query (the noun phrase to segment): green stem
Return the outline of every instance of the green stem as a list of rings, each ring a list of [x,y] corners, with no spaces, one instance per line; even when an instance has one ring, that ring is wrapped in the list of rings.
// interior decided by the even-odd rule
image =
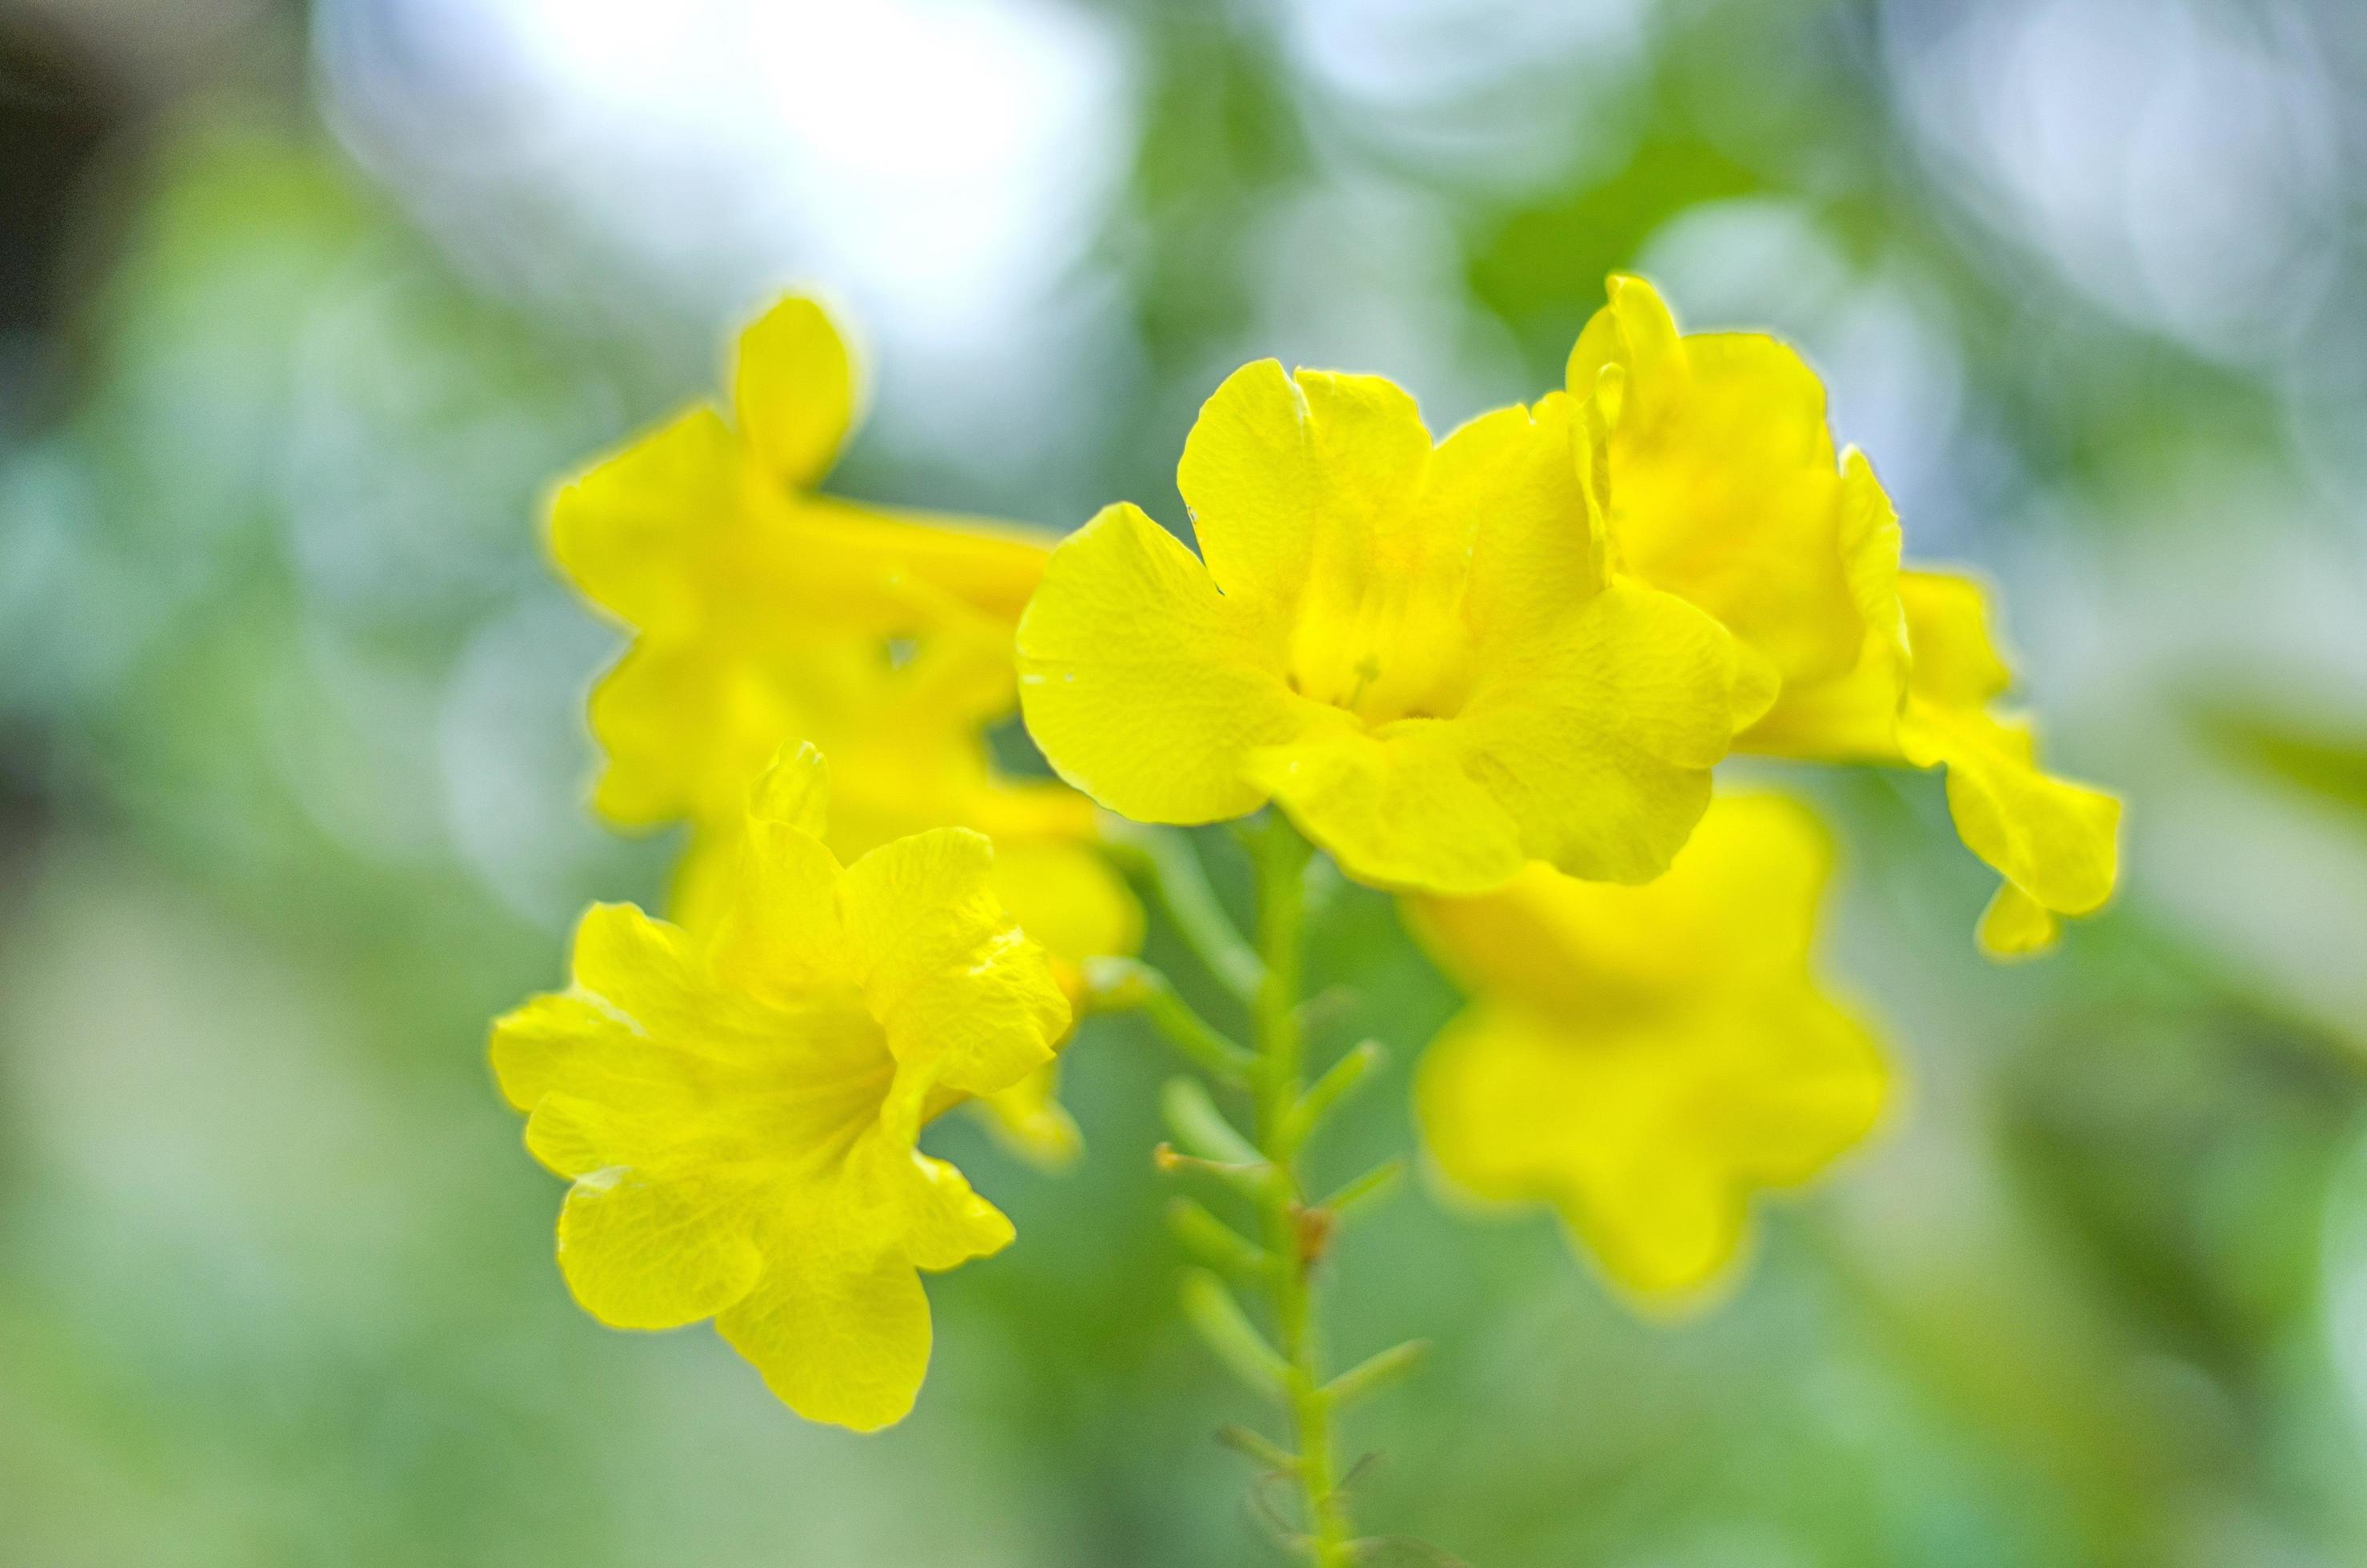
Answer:
[[[1282,1387],[1298,1451],[1295,1473],[1303,1492],[1309,1557],[1316,1568],[1342,1568],[1350,1562],[1353,1533],[1335,1475],[1331,1426],[1333,1399],[1320,1373],[1313,1319],[1315,1279],[1322,1231],[1309,1226],[1297,1160],[1307,1119],[1296,1114],[1302,1090],[1302,1042],[1298,1010],[1307,845],[1276,810],[1257,843],[1259,939],[1263,973],[1253,1009],[1256,1038],[1256,1143],[1276,1171],[1260,1203],[1266,1244],[1275,1261],[1269,1274],[1284,1371]]]

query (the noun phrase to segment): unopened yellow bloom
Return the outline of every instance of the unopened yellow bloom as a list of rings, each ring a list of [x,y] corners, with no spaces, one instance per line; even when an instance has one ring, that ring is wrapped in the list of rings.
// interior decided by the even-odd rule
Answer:
[[[749,788],[784,745],[810,741],[831,756],[835,793],[829,847],[849,860],[890,839],[936,826],[969,826],[995,838],[997,892],[1073,980],[1085,958],[1135,950],[1140,916],[1124,885],[1093,849],[1091,803],[1059,784],[1005,779],[991,765],[984,732],[1016,710],[1011,630],[1044,569],[1047,542],[1009,526],[889,510],[823,496],[815,489],[848,435],[856,396],[845,342],[818,303],[791,296],[742,334],[731,380],[732,419],[712,406],[693,409],[561,488],[551,511],[552,553],[572,583],[633,632],[631,646],[594,693],[590,718],[606,759],[595,803],[619,826],[693,824],[671,913],[687,927],[705,928],[711,890],[731,874]],[[1054,1161],[1075,1152],[1076,1133],[1052,1098],[1047,1074],[987,1104],[999,1128],[1032,1156]]]
[[[1409,901],[1417,933],[1473,997],[1422,1059],[1416,1106],[1426,1143],[1444,1176],[1484,1200],[1551,1205],[1614,1282],[1650,1302],[1682,1299],[1719,1277],[1743,1246],[1752,1193],[1806,1182],[1868,1133],[1886,1098],[1887,1073],[1867,1030],[1818,986],[1809,959],[1831,850],[1820,825],[1802,806],[1775,796],[1720,797],[1665,877],[1640,889],[1586,883],[1536,867],[1501,892],[1477,898]]]
[[[1613,278],[1610,304],[1586,327],[1568,364],[1569,392],[1591,399],[1609,429],[1606,517],[1619,567],[1709,610],[1781,670],[1784,689],[1769,712],[1737,740],[1737,750],[1829,760],[1891,762],[1947,768],[1950,807],[1965,843],[2007,879],[1980,927],[1983,945],[1995,955],[2033,952],[2054,939],[2057,915],[2088,914],[2104,903],[2116,882],[2119,803],[2112,795],[2041,772],[2028,722],[1991,710],[2012,683],[1989,638],[1981,588],[1961,574],[1901,571],[1897,520],[1869,463],[1854,449],[1835,459],[1820,382],[1794,349],[1762,334],[1681,335],[1661,298],[1640,278]]]
[[[621,905],[595,905],[577,930],[571,990],[534,999],[495,1025],[492,1056],[505,1096],[529,1116],[526,1141],[538,1160],[572,1182],[559,1224],[559,1260],[576,1299],[598,1320],[621,1328],[666,1329],[709,1317],[781,1399],[804,1416],[868,1431],[897,1420],[911,1408],[929,1358],[931,1322],[917,1270],[941,1270],[999,1250],[1013,1238],[1011,1224],[951,1166],[916,1151],[922,1124],[959,1101],[1008,1089],[1048,1062],[1070,1015],[1043,950],[1025,938],[991,892],[988,840],[964,829],[944,829],[891,841],[844,868],[823,845],[822,766],[810,746],[767,776],[711,932],[696,934]]]
[[[1707,614],[1607,570],[1599,519],[1583,485],[1588,439],[1566,397],[1481,416],[1434,446],[1410,396],[1382,378],[1302,371],[1292,377],[1269,359],[1240,369],[1207,402],[1188,440],[1178,476],[1201,549],[1197,556],[1132,506],[1111,506],[1057,549],[1018,632],[1021,693],[1027,727],[1059,774],[1111,810],[1142,822],[1196,824],[1245,815],[1273,799],[1353,876],[1383,886],[1468,892],[1500,886],[1536,859],[1584,877],[1638,882],[1659,873],[1705,806],[1710,769],[1772,696],[1772,675]]]

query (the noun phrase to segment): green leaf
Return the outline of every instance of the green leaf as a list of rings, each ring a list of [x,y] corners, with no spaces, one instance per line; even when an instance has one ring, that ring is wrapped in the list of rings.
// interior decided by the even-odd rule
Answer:
[[[1316,1207],[1331,1210],[1337,1217],[1344,1218],[1347,1213],[1389,1195],[1402,1178],[1406,1166],[1402,1159],[1393,1158],[1353,1179],[1323,1199]]]
[[[1204,1269],[1192,1269],[1185,1273],[1181,1292],[1184,1315],[1227,1369],[1252,1389],[1279,1399],[1288,1376],[1288,1365],[1250,1322],[1227,1287],[1215,1274]]]
[[[1381,1352],[1335,1378],[1323,1388],[1325,1398],[1342,1406],[1361,1400],[1395,1384],[1413,1369],[1429,1351],[1427,1341],[1407,1341]]]
[[[1241,1274],[1261,1275],[1270,1270],[1274,1261],[1272,1254],[1234,1229],[1206,1207],[1193,1199],[1181,1197],[1172,1199],[1168,1208],[1169,1224],[1182,1241],[1208,1264]]]
[[[1255,1061],[1253,1054],[1216,1028],[1184,1002],[1164,973],[1138,960],[1123,958],[1096,958],[1086,963],[1087,1007],[1095,1012],[1138,1010],[1184,1055],[1217,1080],[1232,1087],[1247,1084]]]
[[[1179,1077],[1169,1080],[1162,1092],[1161,1104],[1165,1120],[1182,1151],[1206,1162],[1261,1168],[1268,1163],[1264,1155],[1232,1125],[1211,1100],[1207,1089],[1195,1079]]]
[[[1284,1119],[1281,1142],[1284,1148],[1297,1149],[1313,1134],[1330,1110],[1362,1084],[1387,1055],[1379,1041],[1365,1039],[1342,1056],[1306,1091]]]

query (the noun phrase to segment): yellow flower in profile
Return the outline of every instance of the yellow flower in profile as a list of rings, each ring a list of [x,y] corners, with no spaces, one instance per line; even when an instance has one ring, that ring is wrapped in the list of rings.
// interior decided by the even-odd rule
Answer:
[[[561,487],[550,509],[551,552],[568,580],[634,634],[625,656],[595,693],[592,720],[606,756],[595,803],[619,826],[735,817],[753,781],[786,741],[806,738],[920,687],[980,670],[986,689],[967,694],[977,710],[991,711],[1009,675],[964,658],[901,672],[912,645],[941,631],[975,636],[1013,624],[1041,574],[1047,542],[1003,525],[888,510],[825,496],[814,488],[849,432],[855,400],[846,344],[816,301],[791,295],[742,332],[731,380],[736,425],[712,405],[693,408]]]
[[[732,373],[732,419],[710,405],[691,410],[561,487],[551,508],[551,551],[564,574],[633,634],[628,652],[593,693],[590,719],[606,760],[595,804],[620,827],[693,824],[670,913],[693,930],[706,927],[711,894],[736,865],[748,789],[783,746],[810,741],[832,758],[835,798],[829,847],[849,860],[895,837],[937,826],[968,826],[994,837],[996,890],[1028,930],[1055,951],[1073,989],[1083,960],[1136,949],[1140,915],[1124,884],[1090,846],[1096,830],[1091,803],[1054,782],[1007,779],[992,767],[985,732],[1016,711],[1011,629],[1040,577],[1048,544],[1015,527],[850,504],[815,489],[849,433],[856,403],[852,361],[843,336],[815,301],[789,296],[742,334]],[[991,1119],[1024,1153],[1048,1163],[1074,1153],[1077,1133],[1051,1097],[1050,1071],[985,1104]]]
[[[1886,1101],[1887,1073],[1867,1029],[1822,991],[1810,966],[1819,899],[1830,868],[1829,840],[1806,809],[1780,796],[1721,796],[1663,879],[1639,889],[1586,883],[1536,867],[1504,890],[1478,898],[1408,900],[1414,930],[1473,998],[1422,1058],[1415,1102],[1426,1144],[1444,1176],[1482,1200],[1550,1205],[1614,1283],[1649,1303],[1682,1301],[1719,1278],[1743,1247],[1753,1193],[1806,1183],[1867,1134]]]
[[[1947,769],[1950,808],[1965,843],[2006,879],[1980,927],[1983,946],[1997,956],[2038,951],[2056,936],[2058,916],[2089,914],[2107,901],[2116,881],[2120,801],[2104,792],[2043,773],[2028,722],[1992,710],[2012,681],[1992,645],[1980,586],[1959,574],[1901,571],[1897,519],[1868,461],[1853,449],[1836,459],[1820,381],[1795,350],[1764,334],[1680,334],[1667,306],[1646,281],[1613,277],[1609,302],[1582,333],[1567,367],[1571,395],[1591,398],[1609,431],[1605,511],[1619,567],[1708,610],[1779,668],[1784,688],[1768,713],[1737,740],[1737,750],[1826,760],[1886,762]]]
[[[954,1103],[1011,1088],[1048,1061],[1070,1015],[1042,949],[1023,937],[991,892],[988,840],[964,829],[943,829],[889,842],[844,868],[823,845],[823,764],[810,746],[766,776],[711,934],[693,933],[621,905],[595,905],[578,927],[570,990],[536,998],[495,1024],[491,1052],[504,1095],[529,1116],[526,1142],[538,1160],[572,1182],[559,1223],[559,1261],[580,1304],[617,1328],[665,1329],[708,1318],[784,1402],[806,1417],[869,1431],[900,1419],[912,1406],[930,1356],[931,1320],[916,1270],[942,1270],[998,1251],[1013,1238],[1011,1224],[951,1166],[916,1151],[921,1126]]]
[[[1132,506],[1113,506],[1057,548],[1018,631],[1021,696],[1027,726],[1058,773],[1111,810],[1141,822],[1195,824],[1239,817],[1274,800],[1353,876],[1381,886],[1468,892],[1501,886],[1535,859],[1587,878],[1641,882],[1662,870],[1707,803],[1710,769],[1773,695],[1772,675],[1714,619],[1675,597],[1611,574],[1584,475],[1589,438],[1566,397],[1484,415],[1434,446],[1410,396],[1383,378],[1285,370],[1269,359],[1236,371],[1206,403],[1186,444],[1178,476],[1201,550],[1197,556]]]

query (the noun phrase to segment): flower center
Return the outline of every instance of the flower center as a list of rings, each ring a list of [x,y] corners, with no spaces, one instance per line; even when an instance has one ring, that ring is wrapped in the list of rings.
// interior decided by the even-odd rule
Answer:
[[[768,1044],[760,1084],[741,1091],[761,1141],[775,1153],[815,1173],[842,1163],[861,1135],[878,1126],[897,1067],[883,1031],[855,994],[843,996],[805,998],[780,1007],[767,1024]]]
[[[1452,718],[1468,699],[1475,673],[1460,628],[1448,624],[1410,625],[1403,616],[1373,619],[1346,636],[1314,634],[1302,623],[1288,676],[1294,691],[1353,713],[1369,728],[1404,719]]]
[[[1467,518],[1437,517],[1410,499],[1369,528],[1329,528],[1318,532],[1305,576],[1290,605],[1286,667],[1299,693],[1353,713],[1370,728],[1410,718],[1447,718],[1460,711],[1475,684],[1477,662],[1463,615],[1473,532]]]

